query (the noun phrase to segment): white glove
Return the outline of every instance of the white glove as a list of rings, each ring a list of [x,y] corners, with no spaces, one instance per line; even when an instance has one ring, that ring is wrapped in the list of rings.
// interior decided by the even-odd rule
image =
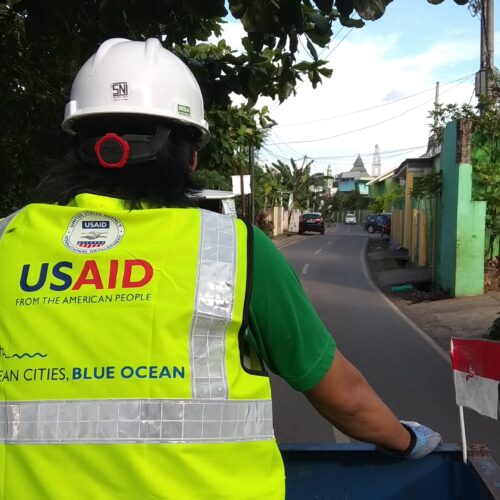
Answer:
[[[393,450],[380,446],[379,449],[384,454],[400,458],[416,459],[421,458],[433,452],[442,441],[440,434],[427,427],[416,422],[408,421],[401,421],[401,424],[411,433],[411,442],[409,448],[403,452]]]

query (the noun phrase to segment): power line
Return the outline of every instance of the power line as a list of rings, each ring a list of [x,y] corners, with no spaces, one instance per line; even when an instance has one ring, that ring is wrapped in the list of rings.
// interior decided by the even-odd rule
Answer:
[[[271,133],[280,141],[282,141],[282,143],[280,144],[287,146],[290,151],[294,152],[294,154],[301,155],[303,155],[303,153],[294,148],[287,143],[283,141],[283,140],[275,131],[271,129]],[[283,152],[284,152],[282,148],[280,146],[276,146]],[[275,143],[270,143],[273,144]]]
[[[344,36],[332,49],[327,55],[325,59],[329,59],[328,58],[337,48],[349,35],[353,30],[355,28],[351,28]]]
[[[418,146],[411,146],[403,148],[383,151],[380,153],[381,157],[385,159],[400,156],[405,153],[428,147],[425,145],[420,145]],[[373,153],[356,153],[344,155],[320,156],[316,157],[312,157],[305,155],[306,159],[311,160],[322,162],[323,161],[329,161],[333,160],[353,158],[359,154],[362,156],[368,156]],[[280,160],[290,161],[290,157],[286,157],[277,154],[264,146],[260,149],[262,149],[271,155]],[[296,161],[301,159],[305,156],[300,156],[294,159]],[[342,162],[336,162],[337,165],[342,164]]]
[[[288,160],[292,159],[291,157],[287,157],[282,155],[280,155],[272,151],[264,146],[263,146],[259,149],[262,149],[276,158],[276,159],[281,160],[290,161]],[[297,158],[294,158],[295,161],[303,157],[301,156]]]
[[[420,108],[429,102],[431,102],[434,100],[430,100],[423,103],[413,108],[411,108],[399,114],[378,122],[359,128],[346,131],[330,136],[320,138],[312,139],[307,139],[295,141],[288,141],[288,144],[306,143],[319,142],[332,139],[359,132],[381,125],[401,117],[408,113]],[[269,143],[272,145],[278,145],[283,143]]]
[[[282,127],[295,126],[300,125],[304,125],[326,121],[332,120],[349,116],[394,104],[417,96],[426,93],[435,89],[435,87],[420,91],[414,94],[397,99],[381,104],[345,113],[339,115],[302,122],[289,123],[285,124],[279,124],[275,126]],[[455,80],[443,84],[443,86],[449,85],[453,83],[459,82],[459,84],[463,83],[470,78],[476,74],[472,73],[470,74]]]
[[[288,141],[287,144],[307,143],[324,141],[340,137],[354,133],[362,131],[384,124],[388,122],[396,119],[418,109],[427,104],[434,101],[434,97],[433,99],[427,100],[416,106],[408,109],[397,115],[395,115],[384,120],[362,127],[339,133],[332,136],[314,139],[309,139],[294,141]],[[451,90],[463,82],[461,82],[453,87],[443,92],[443,94]],[[278,145],[284,143],[269,143],[272,145]]]
[[[384,151],[380,152],[380,156],[383,157],[397,156],[402,153],[422,148],[428,145],[420,145],[418,146],[412,146],[404,148]],[[346,155],[334,155],[330,156],[310,157],[307,158],[317,160],[326,159],[338,159],[351,158],[359,154],[362,156],[369,156],[373,154],[373,152],[369,153],[358,153]]]

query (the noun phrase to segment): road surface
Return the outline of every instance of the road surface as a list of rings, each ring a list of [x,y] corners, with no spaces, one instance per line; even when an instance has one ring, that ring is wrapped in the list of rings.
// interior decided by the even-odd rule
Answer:
[[[334,337],[340,349],[361,371],[379,394],[400,419],[419,421],[440,432],[445,442],[461,443],[458,408],[455,402],[452,372],[447,354],[399,312],[372,282],[364,257],[368,236],[360,225],[337,224],[323,235],[313,233],[282,247],[281,251],[295,270],[321,318]],[[338,431],[315,412],[302,394],[295,392],[278,377],[272,376],[276,436],[279,442],[351,442],[350,438]],[[466,409],[465,416],[468,443],[487,443],[495,460],[500,464],[500,423]]]

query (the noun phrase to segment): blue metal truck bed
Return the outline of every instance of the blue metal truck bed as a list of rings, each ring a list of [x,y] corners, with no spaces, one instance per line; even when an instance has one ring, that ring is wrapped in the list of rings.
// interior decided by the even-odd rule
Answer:
[[[363,444],[309,444],[292,444],[280,446],[285,464],[287,479],[287,500],[473,500],[500,499],[500,469],[484,447],[472,451],[467,465],[463,464],[461,449],[456,445],[446,444],[439,447],[434,453],[420,460],[401,460],[384,456],[377,451],[373,445]]]

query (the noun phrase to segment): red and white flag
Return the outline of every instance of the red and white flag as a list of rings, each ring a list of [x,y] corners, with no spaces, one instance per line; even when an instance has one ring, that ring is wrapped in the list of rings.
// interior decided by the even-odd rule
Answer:
[[[500,378],[500,342],[477,339],[463,339],[451,338],[451,359],[453,371],[457,405],[470,408],[483,415],[498,419],[498,389]]]

